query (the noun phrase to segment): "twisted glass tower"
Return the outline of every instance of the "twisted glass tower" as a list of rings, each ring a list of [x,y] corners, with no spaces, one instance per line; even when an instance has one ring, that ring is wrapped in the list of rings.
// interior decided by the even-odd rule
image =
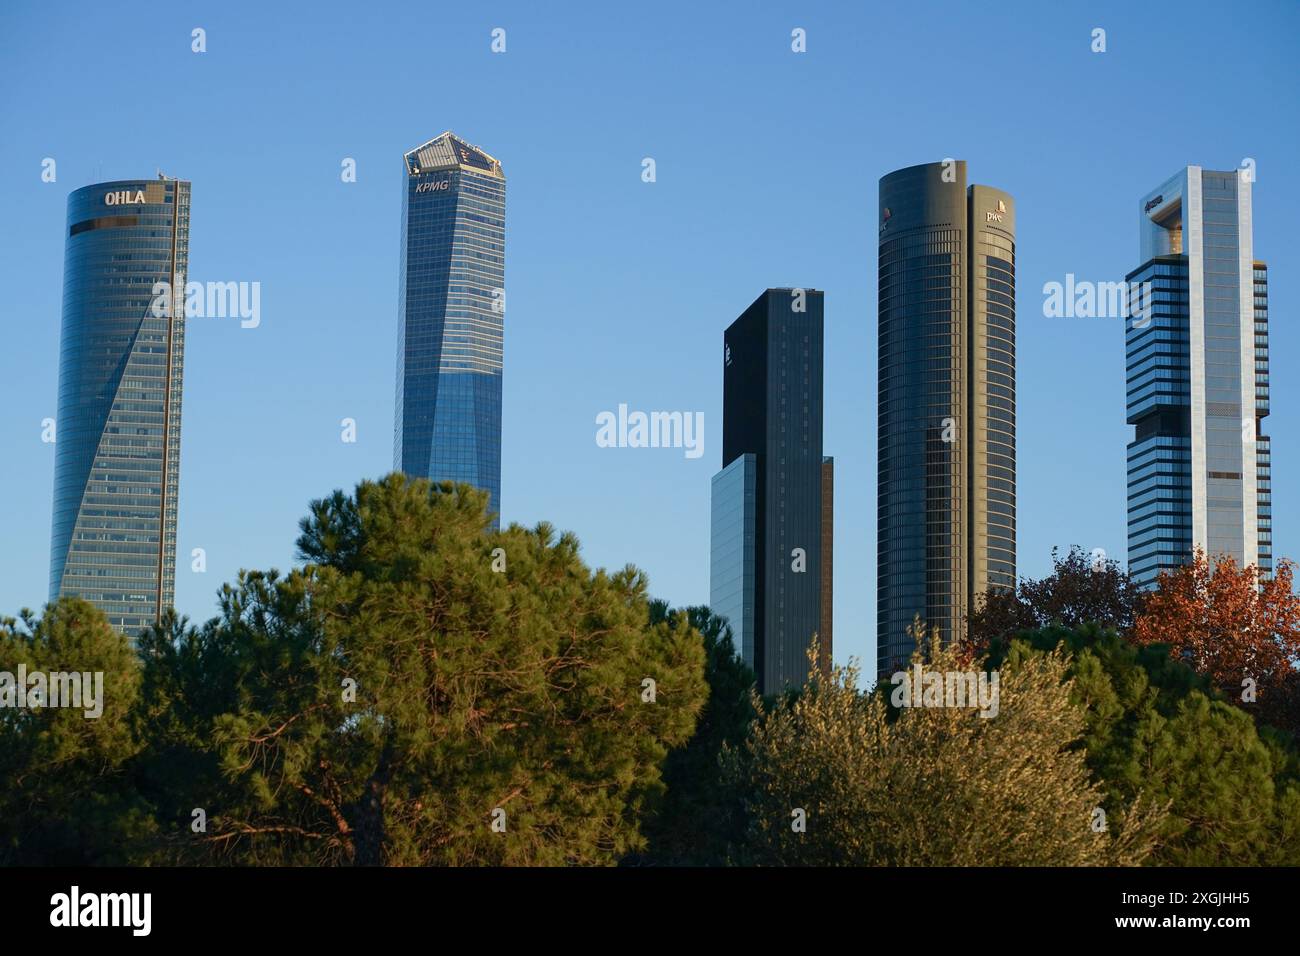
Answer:
[[[886,676],[907,660],[915,645],[907,631],[915,616],[940,629],[945,641],[964,634],[968,615],[987,590],[1015,586],[1016,552],[1015,362],[1015,208],[1011,195],[989,187],[967,184],[965,162],[952,160],[898,170],[880,180],[879,289],[877,674]]]
[[[66,594],[83,597],[101,609],[116,630],[132,635],[157,620],[174,599],[184,328],[183,308],[172,314],[171,297],[158,292],[176,290],[178,303],[186,284],[190,211],[190,183],[161,179],[118,181],[82,187],[69,195],[63,293],[50,576],[50,600]]]
[[[504,291],[504,220],[505,180],[499,161],[447,131],[405,154],[399,293],[399,321],[393,468],[411,476],[467,483],[488,492],[495,523],[500,505],[500,481]]]

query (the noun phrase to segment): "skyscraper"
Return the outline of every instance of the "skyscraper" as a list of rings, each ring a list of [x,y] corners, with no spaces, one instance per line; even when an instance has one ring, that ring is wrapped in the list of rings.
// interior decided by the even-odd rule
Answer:
[[[908,658],[915,645],[907,631],[915,616],[940,629],[945,641],[965,633],[966,619],[987,589],[1014,586],[1016,578],[1015,336],[1015,206],[1010,194],[989,187],[967,184],[965,161],[950,160],[900,169],[880,179],[879,288],[877,673],[886,675]]]
[[[1255,260],[1252,239],[1252,182],[1242,171],[1217,172],[1188,166],[1139,200],[1140,266],[1128,276],[1131,301],[1149,284],[1151,309],[1126,321],[1127,420],[1136,430],[1128,449],[1128,527],[1129,571],[1141,586],[1152,587],[1159,572],[1186,563],[1197,546],[1212,559],[1225,553],[1241,564],[1258,564],[1265,575],[1272,570],[1270,444],[1261,427],[1269,411],[1267,308],[1267,266]]]
[[[504,293],[504,223],[505,179],[499,161],[447,131],[405,154],[399,301],[394,467],[408,475],[468,483],[489,493],[492,513],[499,514],[501,437]]]
[[[156,620],[174,600],[183,356],[185,325],[183,308],[173,317],[169,296],[158,297],[159,282],[175,292],[178,304],[186,284],[190,214],[190,182],[160,179],[119,181],[82,187],[69,195],[65,253],[49,596],[79,595],[101,608],[115,629],[133,635]]]
[[[822,455],[823,293],[812,289],[767,289],[724,333],[723,469],[712,480],[711,519],[711,610],[729,620],[739,653],[757,674],[760,692],[771,693],[802,684],[807,675],[807,650],[815,633],[819,638],[821,665],[829,670],[831,629],[830,528],[833,460]]]

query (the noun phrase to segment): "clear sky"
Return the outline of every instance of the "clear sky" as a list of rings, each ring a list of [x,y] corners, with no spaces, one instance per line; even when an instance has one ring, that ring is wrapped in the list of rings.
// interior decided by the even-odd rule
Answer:
[[[1300,486],[1300,384],[1290,373],[1297,342],[1300,3],[644,3],[42,3],[7,0],[0,9],[0,281],[5,289],[0,357],[0,614],[46,601],[54,447],[41,441],[41,420],[55,415],[66,194],[91,182],[167,174],[193,181],[190,280],[261,282],[261,326],[194,318],[186,341],[177,588],[177,608],[197,620],[215,613],[214,591],[241,568],[288,567],[307,501],[391,470],[402,152],[448,129],[502,160],[508,183],[502,505],[505,522],[549,521],[580,536],[590,565],[643,567],[655,594],[678,604],[708,602],[709,478],[720,468],[722,331],[766,286],[818,287],[826,292],[825,450],[836,457],[835,656],[874,660],[877,181],[894,168],[952,157],[968,160],[970,181],[1007,189],[1018,201],[1019,573],[1037,576],[1050,567],[1050,548],[1074,543],[1126,556],[1123,332],[1120,319],[1044,319],[1042,285],[1065,277],[1116,282],[1138,264],[1137,199],[1188,163],[1226,170],[1255,159],[1254,249],[1270,263],[1275,554],[1300,556],[1295,497]],[[624,402],[632,409],[704,412],[705,452],[597,447],[595,416]],[[357,442],[341,442],[341,418],[357,420]],[[208,571],[193,574],[188,555],[203,547]],[[207,53],[191,52],[193,28],[206,30]],[[791,52],[793,29],[806,29],[807,53]],[[57,160],[57,182],[41,182],[44,158]],[[506,52],[491,52],[492,29],[505,29]],[[642,182],[643,158],[656,160],[657,182]],[[356,160],[357,182],[340,181],[344,159]],[[1090,51],[1095,27],[1106,30],[1106,52]]]

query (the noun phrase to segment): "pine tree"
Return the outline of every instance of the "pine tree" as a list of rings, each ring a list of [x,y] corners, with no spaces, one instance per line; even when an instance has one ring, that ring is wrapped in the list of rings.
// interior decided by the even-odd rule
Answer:
[[[647,851],[624,862],[640,865],[716,865],[725,861],[740,836],[740,795],[721,780],[720,760],[724,746],[743,743],[755,714],[750,696],[757,679],[736,651],[729,625],[703,605],[673,612],[664,601],[651,603],[651,623],[667,622],[674,628],[688,626],[702,633],[706,657],[705,676],[710,694],[690,741],[670,752],[664,766],[665,794],[648,815],[644,828],[648,841]]]
[[[313,503],[298,545],[306,564],[287,575],[248,572],[221,593],[221,616],[200,628],[160,629],[146,645],[146,704],[160,729],[159,756],[186,751],[199,771],[196,788],[173,795],[174,806],[207,806],[207,832],[179,834],[172,846],[177,858],[254,863],[335,863],[365,865],[610,864],[645,845],[638,825],[645,806],[662,792],[661,766],[669,749],[688,740],[705,697],[702,637],[689,624],[649,623],[645,578],[636,568],[592,572],[581,562],[577,538],[546,526],[491,531],[485,494],[468,487],[392,476]]]
[[[0,865],[122,865],[134,860],[153,836],[153,809],[135,787],[132,765],[142,746],[133,721],[141,670],[126,638],[112,630],[103,614],[84,599],[65,597],[47,606],[40,619],[25,610],[19,619],[0,619],[0,669],[15,683],[21,667],[29,675],[57,672],[82,675],[81,706],[34,706],[30,698],[20,708],[16,699],[0,707],[0,843]]]

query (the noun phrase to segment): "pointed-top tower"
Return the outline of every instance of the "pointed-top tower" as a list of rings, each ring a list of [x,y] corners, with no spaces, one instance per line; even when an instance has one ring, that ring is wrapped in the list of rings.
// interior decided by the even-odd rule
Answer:
[[[504,222],[505,180],[500,161],[448,131],[405,153],[399,291],[399,314],[393,466],[408,475],[468,483],[489,493],[492,513],[500,513],[500,486],[503,336],[505,308],[504,269]]]

